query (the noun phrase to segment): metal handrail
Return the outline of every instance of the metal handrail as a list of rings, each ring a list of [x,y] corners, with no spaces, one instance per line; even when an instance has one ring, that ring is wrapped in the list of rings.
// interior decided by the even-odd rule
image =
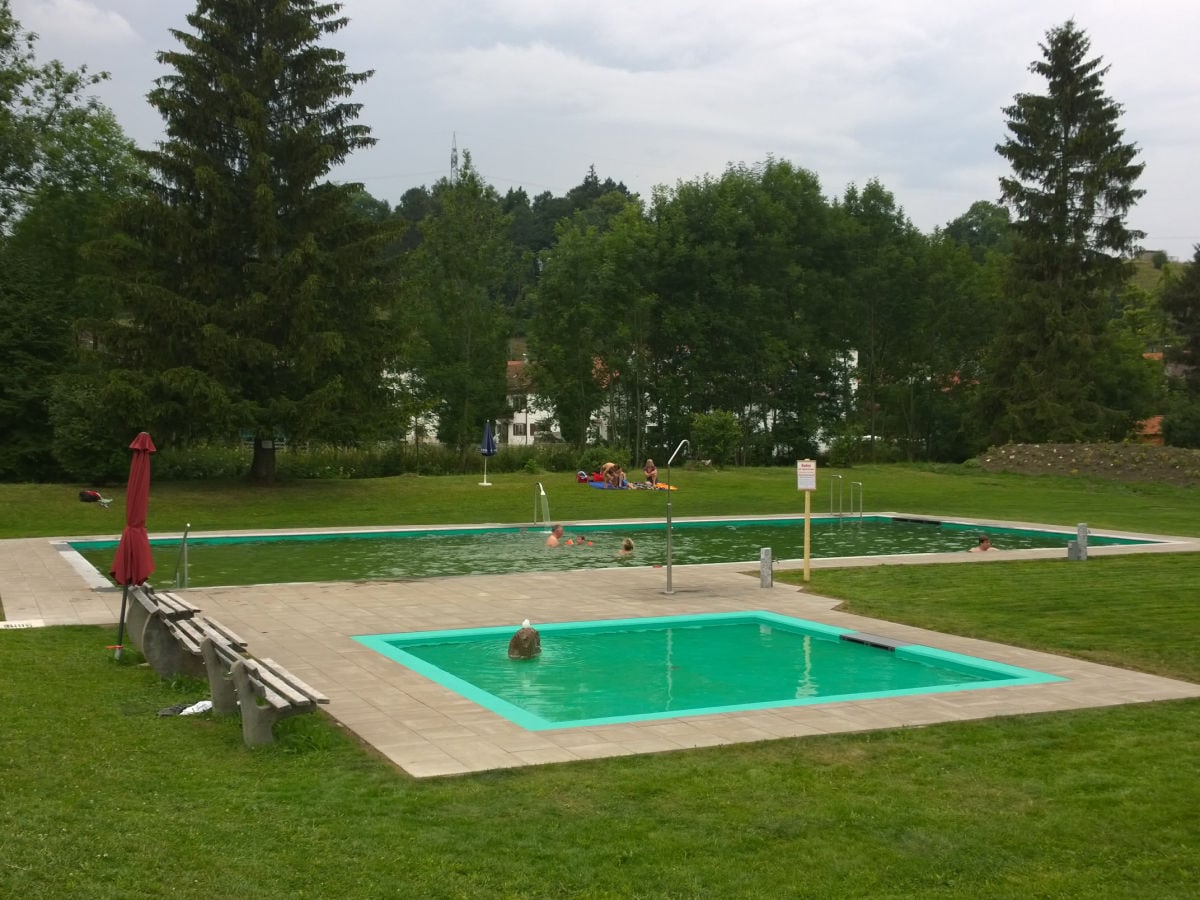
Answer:
[[[671,497],[673,486],[670,474],[670,468],[675,458],[685,446],[690,447],[689,439],[683,439],[676,448],[667,461],[666,544],[666,573],[667,579],[666,594],[673,594],[672,577],[672,506]]]
[[[534,496],[533,526],[536,527],[539,523],[539,499],[540,501],[540,510],[542,514],[542,524],[549,528],[550,523],[548,497],[540,480],[536,485]]]
[[[854,488],[856,484],[859,489],[858,493],[859,497],[859,516],[860,522],[863,517],[863,483],[860,481],[852,481],[850,484],[850,515],[854,515]]]
[[[188,588],[188,580],[187,545],[188,534],[190,530],[190,523],[187,523],[181,539],[181,545],[179,554],[177,556],[174,578],[175,588]]]

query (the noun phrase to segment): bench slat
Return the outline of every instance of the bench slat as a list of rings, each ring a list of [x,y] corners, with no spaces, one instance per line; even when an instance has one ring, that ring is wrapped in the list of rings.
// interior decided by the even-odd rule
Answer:
[[[178,640],[186,651],[194,655],[201,655],[201,644],[205,638],[211,640],[215,651],[220,658],[230,664],[241,656],[246,644],[237,635],[214,620],[201,616],[191,618],[167,621],[166,625],[171,634]]]
[[[166,592],[160,593],[142,586],[134,586],[129,592],[147,612],[152,615],[156,614],[168,620],[173,620],[189,618],[200,612],[200,608],[177,596]]]
[[[264,689],[264,693],[259,695],[271,702],[266,695],[271,692],[279,695],[292,705],[301,706],[311,706],[312,700],[287,681],[282,678],[274,671],[262,665],[257,661],[247,661],[246,667],[251,676],[252,682],[256,681]]]
[[[205,618],[203,621],[204,627],[213,635],[214,643],[219,643],[223,642],[240,650],[245,650],[247,642],[227,627],[210,618]]]
[[[256,660],[256,667],[260,678],[272,688],[284,696],[293,696],[307,703],[329,703],[329,698],[312,686],[307,684],[295,676],[274,660],[268,659]]]
[[[285,680],[292,686],[317,703],[330,703],[329,698],[281,666],[270,658],[260,660],[260,664],[270,669],[272,673]]]
[[[167,621],[167,629],[180,643],[187,652],[193,655],[200,655],[200,642],[203,638],[203,632],[191,626],[191,620]]]

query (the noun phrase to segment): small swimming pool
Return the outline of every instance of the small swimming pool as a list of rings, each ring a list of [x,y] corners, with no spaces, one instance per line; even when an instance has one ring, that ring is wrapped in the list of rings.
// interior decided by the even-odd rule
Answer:
[[[516,626],[357,636],[355,640],[526,729],[534,731],[791,706],[1064,681],[1057,676],[764,611],[749,611],[621,620],[538,624],[543,653],[532,660],[509,660],[506,649]]]
[[[188,544],[188,586],[201,587],[274,583],[416,578],[656,565],[666,563],[666,523],[641,523],[569,525],[563,547],[546,548],[544,529],[513,526],[467,527],[190,538]],[[814,517],[811,532],[812,559],[964,551],[974,545],[980,526],[966,523],[895,516]],[[757,562],[762,547],[770,547],[776,560],[803,559],[803,518],[676,521],[672,529],[672,563],[681,564]],[[1076,532],[990,527],[986,528],[998,549],[1065,548]],[[72,541],[70,546],[100,573],[107,573],[117,541]],[[157,582],[168,583],[178,564],[179,540],[152,540]],[[1091,536],[1091,545],[1146,543],[1132,539]],[[626,536],[634,540],[634,555],[622,557],[617,552]]]

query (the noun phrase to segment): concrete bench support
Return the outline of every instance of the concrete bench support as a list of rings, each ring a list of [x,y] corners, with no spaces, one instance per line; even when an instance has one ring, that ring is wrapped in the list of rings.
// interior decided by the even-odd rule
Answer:
[[[175,595],[167,592],[160,593],[143,586],[132,586],[129,591],[128,632],[133,643],[142,653],[153,670],[161,677],[169,678],[180,674],[201,677],[204,669],[180,645],[171,627],[174,623],[193,618],[201,609]]]
[[[232,715],[237,713],[237,701],[234,687],[228,676],[231,665],[245,653],[246,641],[230,630],[213,619],[197,616],[191,619],[170,623],[169,627],[183,653],[189,657],[189,665],[198,665],[208,680],[212,697],[214,713],[220,715]]]
[[[247,746],[257,746],[274,743],[273,725],[278,721],[289,716],[314,710],[318,704],[328,704],[328,698],[271,660],[238,659],[233,663],[230,673],[233,680],[241,710],[243,738]]]

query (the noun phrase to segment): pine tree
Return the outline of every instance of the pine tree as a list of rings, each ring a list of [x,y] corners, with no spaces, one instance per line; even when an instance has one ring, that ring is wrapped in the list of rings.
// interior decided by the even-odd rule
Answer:
[[[1012,175],[1000,179],[1002,198],[1015,213],[1009,286],[1010,318],[989,354],[989,378],[981,390],[983,419],[994,442],[1119,438],[1139,414],[1146,382],[1139,358],[1128,359],[1128,347],[1112,329],[1113,297],[1128,276],[1128,257],[1143,234],[1127,227],[1124,217],[1144,192],[1133,187],[1142,170],[1136,145],[1126,142],[1119,121],[1122,108],[1104,93],[1103,80],[1108,71],[1099,57],[1089,59],[1090,42],[1085,32],[1070,21],[1048,32],[1042,59],[1032,63],[1029,70],[1047,80],[1046,94],[1019,94],[1007,109],[1009,137],[996,150],[1012,164]],[[1128,378],[1112,379],[1113,371],[1127,372]]]
[[[110,325],[104,344],[115,365],[147,372],[143,387],[158,441],[241,432],[254,437],[253,477],[261,482],[274,480],[274,438],[351,440],[371,433],[388,407],[381,378],[391,345],[379,266],[386,226],[354,212],[360,185],[335,185],[325,180],[333,167],[374,142],[367,127],[356,122],[361,107],[347,99],[371,74],[349,72],[342,53],[320,43],[346,25],[340,4],[300,0],[201,0],[187,20],[193,31],[172,30],[181,47],[157,56],[172,71],[158,80],[149,100],[165,119],[166,140],[143,156],[153,173],[152,199],[131,205],[123,219],[124,233],[105,248],[113,287],[123,302],[124,316]]]

